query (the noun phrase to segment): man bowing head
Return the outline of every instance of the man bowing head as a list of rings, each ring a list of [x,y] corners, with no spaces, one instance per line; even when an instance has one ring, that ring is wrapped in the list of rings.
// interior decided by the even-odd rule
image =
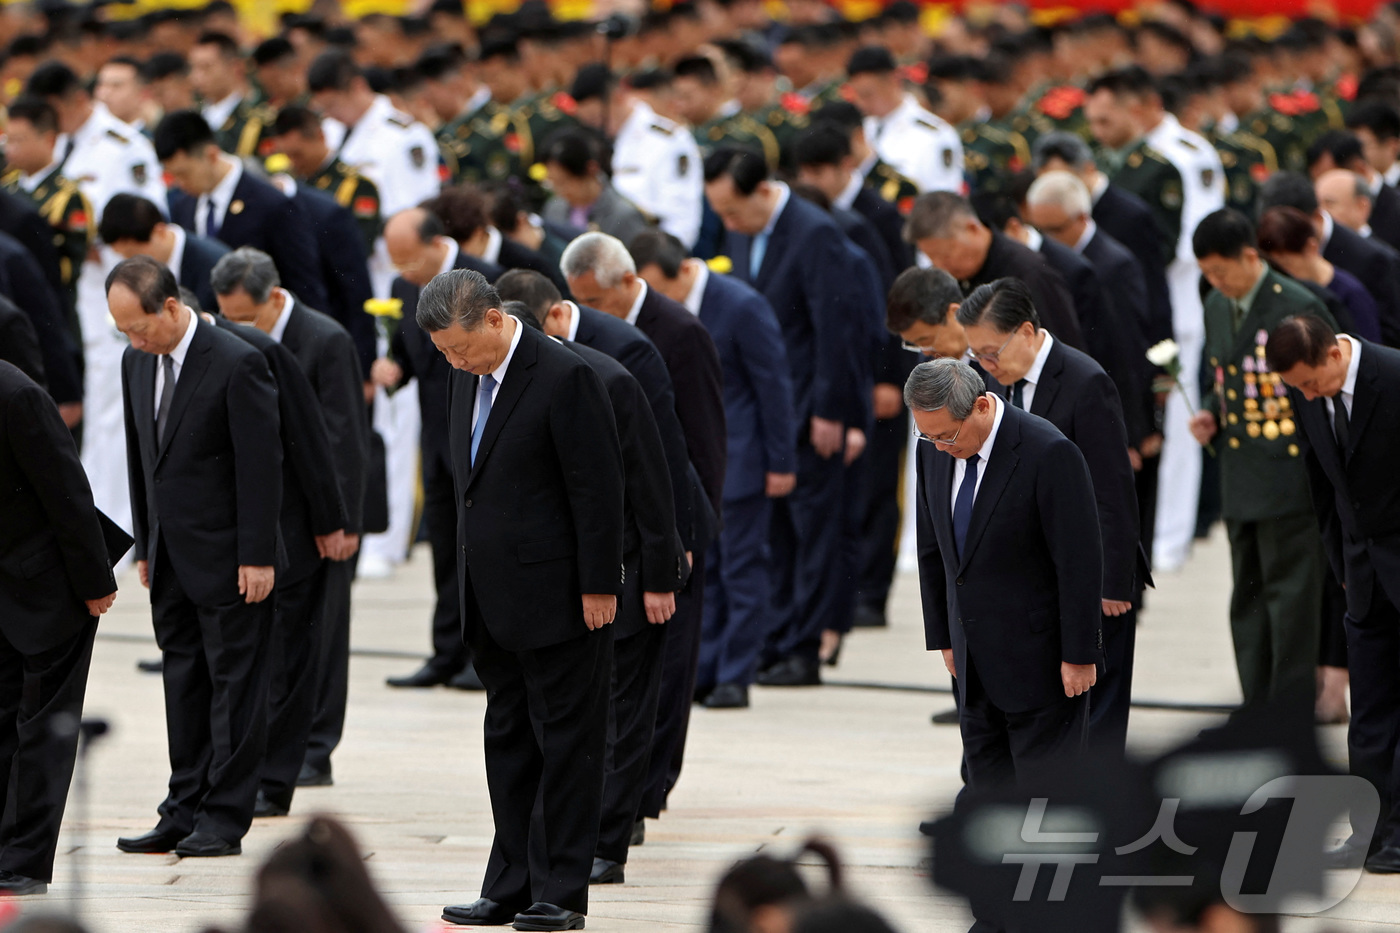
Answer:
[[[612,410],[601,380],[580,357],[502,311],[499,295],[480,273],[456,269],[436,276],[421,292],[415,318],[454,369],[448,391],[450,455],[458,514],[458,578],[464,634],[489,697],[484,728],[486,767],[496,833],[479,901],[444,909],[444,920],[465,925],[512,925],[520,931],[582,929],[602,799],[613,620],[623,584],[623,465]]]

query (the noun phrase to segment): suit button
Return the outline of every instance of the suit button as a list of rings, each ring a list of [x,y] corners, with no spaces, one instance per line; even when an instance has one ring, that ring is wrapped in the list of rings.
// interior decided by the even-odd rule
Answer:
[[[955,581],[956,585],[961,586],[964,582],[964,578],[958,577]]]
[[[464,506],[469,509],[473,506],[473,499],[467,498],[464,502]]]

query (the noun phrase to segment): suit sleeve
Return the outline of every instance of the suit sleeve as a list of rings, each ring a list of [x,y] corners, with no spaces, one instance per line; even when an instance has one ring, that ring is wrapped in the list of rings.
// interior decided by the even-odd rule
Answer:
[[[851,402],[848,396],[852,386],[858,383],[862,364],[851,348],[865,349],[867,342],[862,322],[868,312],[866,289],[862,286],[861,272],[841,238],[815,235],[793,246],[802,250],[806,261],[804,272],[807,301],[811,309],[816,363],[813,384],[813,416],[845,424],[850,416]]]
[[[42,353],[31,321],[7,300],[2,299],[7,308],[0,308],[0,343],[0,358],[15,366],[42,388],[48,389]]]
[[[1087,352],[1085,339],[1073,298],[1063,278],[1049,266],[1042,265],[1036,272],[1029,284],[1035,297],[1036,307],[1044,324],[1055,336],[1076,349]]]
[[[142,461],[140,436],[136,424],[132,398],[132,379],[138,350],[128,348],[125,352],[122,363],[122,392],[126,442],[129,495],[132,510],[133,558],[138,561],[149,560],[148,549],[150,530],[148,523],[148,492],[145,486],[145,473]]]
[[[776,317],[765,299],[754,298],[751,308],[741,309],[737,315],[741,323],[737,345],[738,356],[753,388],[758,401],[767,472],[775,473],[796,473],[797,424],[785,344]]]
[[[12,455],[42,504],[61,552],[69,581],[78,598],[84,600],[102,598],[116,591],[116,584],[109,565],[105,543],[88,480],[81,464],[76,446],[53,401],[37,385],[21,389],[14,397],[12,414],[7,418]]]
[[[685,432],[689,457],[701,479],[705,492],[717,511],[721,503],[727,452],[727,440],[722,390],[722,373],[717,351],[711,338],[703,326],[692,326],[682,330],[682,351],[670,368],[676,391],[676,411]]]
[[[338,488],[324,480],[335,472],[330,440],[315,391],[291,351],[280,344],[274,344],[268,362],[276,385],[283,455],[290,462],[308,502],[312,533],[318,536],[331,533],[345,526],[345,510]]]
[[[376,356],[376,331],[373,319],[364,309],[365,303],[373,297],[364,243],[353,214],[337,205],[337,211],[329,217],[333,221],[320,230],[325,285],[330,300],[324,308],[346,329],[353,341],[361,380],[368,379],[369,369]]]
[[[697,538],[696,523],[690,476],[690,464],[685,435],[676,412],[675,395],[670,376],[663,361],[655,349],[640,341],[619,361],[637,378],[645,392],[659,431],[669,470],[675,508],[676,525],[687,550],[692,550]]]
[[[320,309],[330,306],[326,288],[320,276],[320,246],[312,231],[307,216],[292,198],[285,198],[279,206],[281,215],[277,220],[278,228],[276,235],[269,240],[272,250],[272,256],[284,286],[310,307]]]
[[[927,650],[948,649],[952,647],[947,609],[946,572],[929,507],[928,471],[926,459],[929,454],[924,443],[916,446],[916,508],[917,556]]]
[[[83,385],[78,365],[78,351],[68,330],[58,297],[45,280],[37,262],[25,252],[19,250],[7,260],[5,270],[10,289],[9,298],[29,315],[40,345],[50,394],[59,404],[82,401]]]
[[[1375,262],[1376,270],[1363,282],[1375,298],[1378,312],[1382,341],[1387,346],[1393,347],[1400,346],[1400,257],[1392,250],[1386,249],[1383,262]]]
[[[1067,440],[1059,439],[1044,448],[1038,467],[1036,497],[1046,544],[1056,569],[1062,661],[1073,664],[1096,664],[1102,661],[1101,617],[1102,569],[1102,548],[1093,483],[1083,456],[1075,445]]]
[[[610,401],[597,374],[580,360],[560,381],[550,408],[551,427],[560,468],[567,490],[577,542],[579,580],[582,594],[620,594],[622,590],[623,521],[624,487],[622,457]]]
[[[41,215],[35,210],[22,210],[18,216],[13,235],[34,258],[44,277],[56,295],[64,289],[59,253],[54,244],[54,231]],[[75,265],[74,276],[79,271]],[[18,198],[17,194],[8,196]]]
[[[235,467],[238,526],[238,561],[240,566],[274,566],[277,562],[277,543],[282,494],[282,450],[276,386],[262,355],[251,351],[238,361],[228,383],[227,398]]]
[[[1145,358],[1149,345],[1137,310],[1148,306],[1147,288],[1140,264],[1126,261],[1115,275],[1116,282],[1106,284],[1105,298],[1112,296],[1113,305],[1105,308],[1112,327],[1109,362],[1098,359],[1116,386],[1124,417],[1124,421],[1130,446],[1137,447],[1152,430],[1145,417],[1151,380],[1151,363]]]
[[[684,549],[676,530],[673,492],[660,435],[641,386],[629,375],[616,389],[624,396],[614,407],[624,462],[626,497],[640,535],[641,553],[641,585],[645,592],[677,592],[684,586],[688,572],[684,558]]]
[[[345,530],[356,535],[361,532],[368,456],[368,426],[365,414],[360,370],[355,347],[350,335],[337,326],[329,335],[322,348],[319,378],[316,386],[320,405],[329,433],[334,465],[345,510]]]
[[[1298,390],[1289,388],[1288,395],[1300,429],[1297,433],[1309,481],[1310,497],[1318,522],[1325,554],[1338,580],[1346,581],[1342,526],[1337,504],[1337,490],[1322,467],[1309,431],[1305,414],[1306,405],[1323,405],[1322,401],[1307,402]]]
[[[1103,581],[1101,594],[1104,599],[1131,601],[1135,595],[1134,583],[1140,537],[1135,481],[1127,450],[1122,411],[1117,391],[1106,375],[1096,373],[1080,394],[1075,413],[1075,436],[1091,477],[1097,508],[1103,554]]]

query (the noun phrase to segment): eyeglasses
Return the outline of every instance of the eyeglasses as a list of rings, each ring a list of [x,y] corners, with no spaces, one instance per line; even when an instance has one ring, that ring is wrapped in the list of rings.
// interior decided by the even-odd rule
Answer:
[[[946,447],[955,445],[960,435],[961,429],[965,424],[965,419],[959,423],[959,426],[952,438],[936,438],[925,434],[916,428],[914,432],[917,439],[927,441],[941,447]]]
[[[991,353],[985,353],[973,352],[973,356],[980,362],[985,363],[996,364],[999,360],[1000,355],[1017,335],[1020,331],[1014,331],[1002,345],[995,351]]]

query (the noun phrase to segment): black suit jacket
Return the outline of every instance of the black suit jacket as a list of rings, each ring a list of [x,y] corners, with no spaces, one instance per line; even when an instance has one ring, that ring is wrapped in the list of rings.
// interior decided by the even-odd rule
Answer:
[[[862,186],[851,206],[852,210],[866,219],[877,232],[884,244],[893,265],[896,276],[914,264],[913,247],[904,240],[904,219],[897,208],[880,196],[873,188]]]
[[[1077,349],[1085,349],[1085,342],[1073,297],[1063,278],[1042,254],[1029,248],[993,229],[991,243],[981,269],[963,285],[967,292],[1003,277],[1014,276],[1021,279],[1031,291],[1042,324],[1058,337]]]
[[[497,258],[498,264],[505,269],[523,269],[539,272],[551,280],[566,299],[571,297],[567,282],[557,264],[547,259],[540,253],[509,238],[503,238]]]
[[[1400,346],[1400,254],[1382,242],[1365,238],[1333,221],[1331,234],[1323,251],[1324,258],[1356,276],[1371,293],[1376,301],[1383,341],[1389,346]]]
[[[63,294],[64,289],[60,258],[54,243],[54,230],[28,198],[11,192],[0,190],[0,231],[12,237],[24,247],[36,261],[44,278],[55,295]],[[91,217],[88,222],[96,223]]]
[[[116,590],[97,510],[72,437],[48,394],[14,366],[0,361],[0,513],[5,517],[0,523],[0,635],[24,654],[36,654],[59,646],[93,621],[82,601],[105,597]]]
[[[377,353],[377,334],[373,318],[364,310],[365,302],[373,297],[364,240],[359,223],[354,214],[327,193],[298,183],[295,197],[319,246],[321,278],[325,285],[326,304],[312,306],[323,310],[348,332],[356,348],[361,380],[366,379]]]
[[[1151,390],[1152,368],[1146,357],[1148,344],[1140,312],[1148,303],[1146,280],[1139,261],[1127,248],[1099,228],[1085,246],[1082,256],[1095,268],[1105,299],[1102,313],[1116,325],[1105,336],[1115,338],[1103,347],[1104,355],[1090,353],[1109,375],[1117,389],[1123,407],[1129,443],[1135,447],[1154,429],[1155,399]]]
[[[251,344],[200,321],[175,386],[164,438],[157,445],[155,418],[156,356],[129,347],[122,360],[122,383],[136,560],[149,560],[151,575],[165,570],[157,567],[158,542],[164,538],[167,555],[184,591],[198,605],[226,605],[238,602],[238,566],[278,566],[281,562],[278,529],[282,495],[280,425],[275,384],[263,356]]]
[[[245,170],[238,181],[216,238],[232,248],[250,246],[267,253],[274,261],[283,285],[315,306],[327,306],[327,295],[321,276],[320,248],[305,215],[295,199],[289,198],[268,182],[255,177]],[[168,198],[171,219],[189,232],[195,232],[197,198],[172,187]]]
[[[217,240],[199,236],[190,230],[185,230],[185,244],[180,264],[179,277],[180,284],[194,293],[203,310],[213,313],[218,311],[217,297],[213,290],[210,278],[213,269],[219,260],[230,251],[227,245]]]
[[[49,393],[57,403],[79,402],[83,399],[82,358],[81,351],[68,326],[58,294],[50,288],[37,261],[19,242],[6,234],[0,233],[0,294],[9,299],[29,316],[44,360],[44,370]]]
[[[345,527],[345,509],[338,486],[325,480],[336,472],[330,441],[315,392],[291,350],[254,326],[234,323],[220,316],[214,319],[217,327],[251,344],[265,358],[276,385],[282,449],[282,505],[278,522],[286,558],[285,567],[278,573],[277,584],[283,586],[303,580],[318,569],[322,560],[314,538]]]
[[[1164,244],[1150,207],[1138,196],[1116,185],[1109,184],[1092,208],[1091,217],[1097,225],[1131,252],[1141,265],[1147,291],[1148,303],[1138,308],[1145,336],[1150,346],[1173,335],[1169,286],[1166,279],[1167,260],[1175,253],[1176,243]]]
[[[675,529],[673,497],[665,454],[646,396],[639,383],[620,363],[601,352],[568,340],[562,344],[579,355],[600,376],[608,395],[616,424],[624,470],[624,562],[630,569],[614,625],[615,638],[624,638],[641,631],[647,622],[642,601],[642,593],[679,592],[691,574],[683,545]]]
[[[336,479],[344,509],[343,524],[317,531],[322,535],[343,528],[349,533],[358,534],[363,530],[362,518],[369,453],[369,428],[356,349],[349,333],[336,321],[296,300],[282,336],[282,344],[293,353],[313,390],[328,434]]]
[[[15,366],[42,388],[47,389],[47,385],[42,354],[32,322],[12,301],[0,296],[0,359]]]
[[[473,413],[479,377],[454,369],[449,382],[448,411],[453,478],[458,504],[458,572],[464,630],[468,642],[476,640],[475,625],[483,624],[493,640],[508,652],[536,650],[586,635],[581,594],[621,594],[624,582],[622,572],[624,489],[622,458],[610,402],[599,376],[577,354],[518,322],[515,326],[523,331],[484,427],[474,465],[470,456]]]
[[[1007,713],[1043,708],[1064,699],[1060,663],[1102,663],[1101,603],[1101,547],[1091,478],[1080,450],[1044,419],[1004,405],[1004,416],[976,496],[963,555],[957,556],[952,526],[951,501],[955,459],[927,442],[917,443],[919,567],[927,646],[929,650],[954,649],[957,671],[966,673],[969,655],[991,703]],[[958,689],[966,701],[966,676],[958,677]]]
[[[1383,184],[1378,193],[1374,196],[1369,221],[1373,237],[1380,240],[1395,249],[1400,249],[1400,191],[1387,184]]]
[[[1400,461],[1400,389],[1400,352],[1363,340],[1352,409],[1349,421],[1349,442],[1344,454],[1338,450],[1331,419],[1321,397],[1308,403],[1297,390],[1289,389],[1289,398],[1298,415],[1313,499],[1329,558],[1339,579],[1345,582],[1348,613],[1356,619],[1366,618],[1378,586],[1393,605],[1400,605],[1400,485],[1395,482],[1395,464]],[[1340,393],[1334,401],[1341,404]]]

